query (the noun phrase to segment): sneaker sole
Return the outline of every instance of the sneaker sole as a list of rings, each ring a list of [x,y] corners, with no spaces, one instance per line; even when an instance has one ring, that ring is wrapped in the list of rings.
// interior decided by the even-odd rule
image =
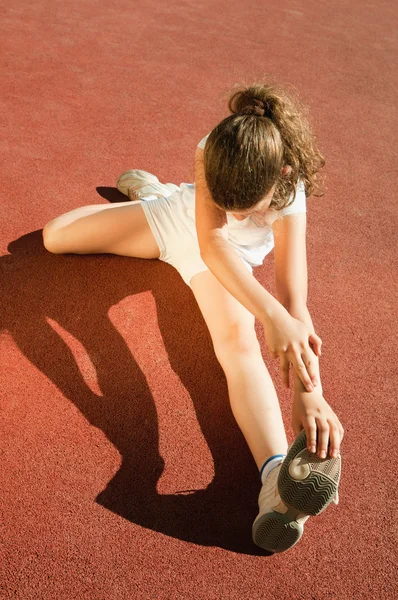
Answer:
[[[307,450],[306,435],[304,429],[298,436],[290,448],[286,457],[281,466],[278,478],[278,490],[281,498],[287,506],[307,515],[317,515],[327,508],[332,501],[337,491],[341,472],[341,458],[340,454],[335,458],[322,459]]]
[[[255,520],[252,527],[252,535],[254,543],[265,550],[276,553],[285,551],[292,547],[299,541],[302,536],[304,528],[302,523],[296,521],[299,513],[294,509],[289,509],[286,514],[281,514],[274,512],[259,515]]]

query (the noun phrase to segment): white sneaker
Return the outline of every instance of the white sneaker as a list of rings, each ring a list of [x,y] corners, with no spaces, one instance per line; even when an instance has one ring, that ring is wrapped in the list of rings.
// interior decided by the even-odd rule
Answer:
[[[288,450],[287,455],[281,465],[272,470],[263,484],[259,497],[259,514],[253,524],[253,541],[259,546],[267,550],[275,552],[281,552],[295,545],[301,537],[303,532],[303,525],[310,515],[314,516],[325,510],[332,501],[338,505],[338,488],[341,472],[341,454],[334,458],[329,457],[322,459],[315,454],[308,452],[305,432],[303,429]]]
[[[137,201],[149,196],[162,197],[168,197],[180,187],[172,183],[161,184],[156,176],[143,170],[128,170],[120,175],[116,184],[118,190],[125,195],[129,197],[130,200]]]
[[[254,522],[252,528],[253,540],[255,544],[264,549],[273,552],[282,552],[294,546],[300,539],[303,533],[303,526],[309,516],[292,507],[288,507],[282,500],[279,493],[277,483],[281,465],[279,465],[272,470],[266,478],[259,495],[258,501],[259,509],[259,513]]]

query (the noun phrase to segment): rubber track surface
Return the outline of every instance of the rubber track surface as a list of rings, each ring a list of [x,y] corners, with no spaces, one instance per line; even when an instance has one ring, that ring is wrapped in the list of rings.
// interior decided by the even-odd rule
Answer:
[[[397,188],[393,151],[396,146],[397,50],[395,2],[272,0],[241,3],[216,0],[168,2],[113,0],[38,0],[34,2],[2,2],[0,25],[1,118],[0,287],[0,387],[1,525],[0,597],[22,600],[182,600],[339,600],[396,598],[394,519],[397,480],[390,467],[396,463],[396,420],[397,377],[395,344]],[[325,196],[307,198],[308,307],[323,347],[320,368],[325,397],[345,425],[340,502],[307,521],[302,539],[289,552],[268,556],[250,540],[260,486],[258,471],[230,409],[225,377],[213,351],[210,335],[190,289],[171,266],[155,261],[108,255],[54,255],[44,250],[41,231],[46,221],[80,206],[124,201],[114,187],[119,174],[132,167],[156,174],[162,182],[193,182],[195,144],[228,114],[227,99],[232,86],[268,76],[295,88],[305,103],[325,160]],[[282,388],[278,361],[270,359],[261,324],[256,323],[260,344],[280,401],[290,444],[295,437],[290,425],[293,391]],[[275,296],[273,253],[253,275]]]

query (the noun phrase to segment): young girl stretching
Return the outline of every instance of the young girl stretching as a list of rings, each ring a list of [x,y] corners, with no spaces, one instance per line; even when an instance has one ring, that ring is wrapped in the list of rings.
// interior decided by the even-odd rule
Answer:
[[[317,515],[333,501],[337,504],[341,465],[340,446],[344,432],[340,421],[324,398],[319,373],[321,340],[315,332],[307,306],[306,223],[306,198],[315,190],[317,173],[324,164],[301,105],[277,85],[258,82],[232,93],[228,106],[231,113],[198,143],[195,156],[195,184],[161,184],[156,176],[141,170],[126,171],[118,179],[116,187],[133,202],[84,206],[57,217],[45,225],[43,232],[44,245],[49,252],[82,254],[107,253],[149,259],[157,258],[175,267],[192,290],[210,332],[216,356],[226,376],[232,412],[247,442],[260,473],[262,487],[259,496],[259,512],[252,527],[253,541],[270,552],[281,552],[295,545],[302,536],[304,523],[310,515]],[[255,330],[255,316],[263,325],[266,342],[272,358],[279,358],[283,384],[289,388],[289,369],[292,364],[294,383],[292,425],[297,438],[289,448],[274,384],[264,363]],[[273,247],[275,255],[276,299],[253,276],[252,267],[260,265]]]

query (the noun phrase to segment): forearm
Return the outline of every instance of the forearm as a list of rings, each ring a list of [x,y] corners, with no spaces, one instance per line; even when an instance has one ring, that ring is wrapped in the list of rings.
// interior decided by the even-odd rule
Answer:
[[[294,318],[299,320],[305,324],[314,332],[314,326],[310,314],[306,305],[302,305],[298,306],[288,305],[286,307],[290,315]],[[318,356],[314,353],[312,358],[314,367],[315,369],[318,383],[317,388],[319,388],[322,393],[322,386],[320,377],[319,362]],[[302,383],[300,379],[297,375],[296,370],[293,370],[294,374],[294,387],[295,391],[303,392],[307,391]]]
[[[287,313],[286,309],[281,305],[279,301],[262,286],[243,264],[236,252],[226,241],[220,239],[216,242],[205,252],[201,254],[203,260],[214,275],[223,286],[244,306],[258,319],[263,323],[273,319],[276,314]]]

